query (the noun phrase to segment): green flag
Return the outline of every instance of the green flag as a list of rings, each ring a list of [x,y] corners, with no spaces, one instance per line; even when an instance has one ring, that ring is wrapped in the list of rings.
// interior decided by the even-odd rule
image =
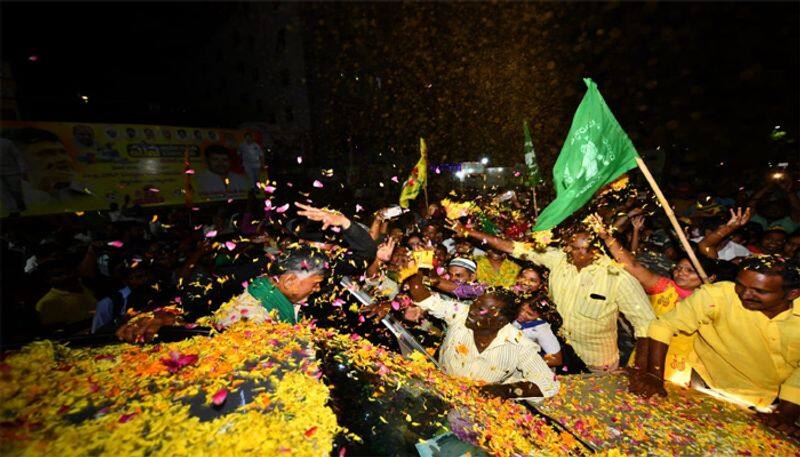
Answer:
[[[527,121],[523,121],[524,137],[524,158],[527,169],[527,173],[524,183],[530,187],[534,187],[542,183],[542,179],[536,158],[534,149]]]
[[[585,78],[588,89],[574,116],[572,124],[562,149],[553,169],[553,180],[556,191],[556,199],[543,210],[533,231],[552,229],[589,201],[598,189],[614,180],[627,171],[637,166],[635,160],[638,155],[630,139],[623,130],[606,104],[595,83],[590,78]]]

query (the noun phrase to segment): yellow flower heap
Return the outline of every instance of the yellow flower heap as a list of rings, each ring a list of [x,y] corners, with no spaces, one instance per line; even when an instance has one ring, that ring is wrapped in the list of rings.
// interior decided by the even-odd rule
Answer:
[[[266,455],[327,455],[332,451],[334,437],[341,431],[333,411],[326,405],[330,390],[319,378],[318,365],[307,353],[312,334],[307,326],[282,324],[238,324],[225,332],[208,337],[197,337],[180,342],[147,346],[118,345],[94,349],[71,349],[48,342],[33,343],[18,353],[7,356],[0,366],[0,416],[4,426],[0,431],[0,451],[4,455],[184,455],[200,453],[211,455],[241,455],[247,453]],[[256,384],[251,403],[205,421],[190,413],[190,399],[195,398],[207,408],[230,407],[226,402],[240,405],[236,388],[247,382]]]

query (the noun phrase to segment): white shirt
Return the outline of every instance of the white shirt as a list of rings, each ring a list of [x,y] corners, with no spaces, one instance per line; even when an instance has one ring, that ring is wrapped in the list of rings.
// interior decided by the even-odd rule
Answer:
[[[415,304],[432,315],[446,321],[448,328],[440,352],[440,364],[446,374],[494,384],[505,384],[523,381],[536,383],[544,397],[525,398],[534,401],[553,396],[558,392],[560,385],[553,373],[539,354],[539,346],[510,324],[502,328],[492,342],[482,353],[475,347],[473,331],[466,327],[465,323],[469,310],[469,304],[445,298],[438,294],[432,294],[429,298]]]
[[[718,259],[722,260],[727,261],[740,257],[748,257],[752,255],[751,251],[749,251],[746,247],[732,241],[729,241],[725,246],[717,251]]]
[[[251,143],[242,143],[238,148],[238,152],[242,160],[243,165],[256,166],[260,166],[261,162],[261,159],[263,155],[263,151],[257,143],[253,142]]]
[[[545,353],[549,355],[556,354],[561,351],[560,344],[549,323],[542,321],[531,327],[523,328],[520,322],[513,322],[514,327],[521,330],[524,336],[537,343]]]

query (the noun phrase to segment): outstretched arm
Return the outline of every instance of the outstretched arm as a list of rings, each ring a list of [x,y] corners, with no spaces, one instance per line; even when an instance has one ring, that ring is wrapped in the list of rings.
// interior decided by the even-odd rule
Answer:
[[[453,224],[451,228],[458,235],[471,238],[500,251],[510,254],[514,251],[514,242],[510,240],[498,237],[479,231],[469,228],[457,221]]]
[[[651,271],[637,260],[635,256],[621,245],[603,224],[602,219],[597,215],[591,215],[591,224],[597,231],[599,236],[604,242],[614,259],[619,263],[646,289],[650,289],[656,285],[661,277]]]
[[[736,210],[730,209],[731,218],[726,224],[719,227],[714,231],[703,238],[698,245],[701,253],[707,257],[713,259],[718,259],[719,244],[735,231],[746,224],[751,219],[751,208],[747,207],[743,212],[741,207]]]

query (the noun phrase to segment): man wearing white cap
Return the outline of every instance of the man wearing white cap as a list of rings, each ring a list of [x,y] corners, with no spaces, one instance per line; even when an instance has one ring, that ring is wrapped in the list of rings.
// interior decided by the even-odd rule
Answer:
[[[431,284],[438,290],[449,294],[460,300],[472,300],[483,294],[486,289],[484,285],[476,282],[476,274],[477,266],[475,262],[469,259],[463,258],[455,258],[449,262],[447,274],[443,277],[431,277]]]

